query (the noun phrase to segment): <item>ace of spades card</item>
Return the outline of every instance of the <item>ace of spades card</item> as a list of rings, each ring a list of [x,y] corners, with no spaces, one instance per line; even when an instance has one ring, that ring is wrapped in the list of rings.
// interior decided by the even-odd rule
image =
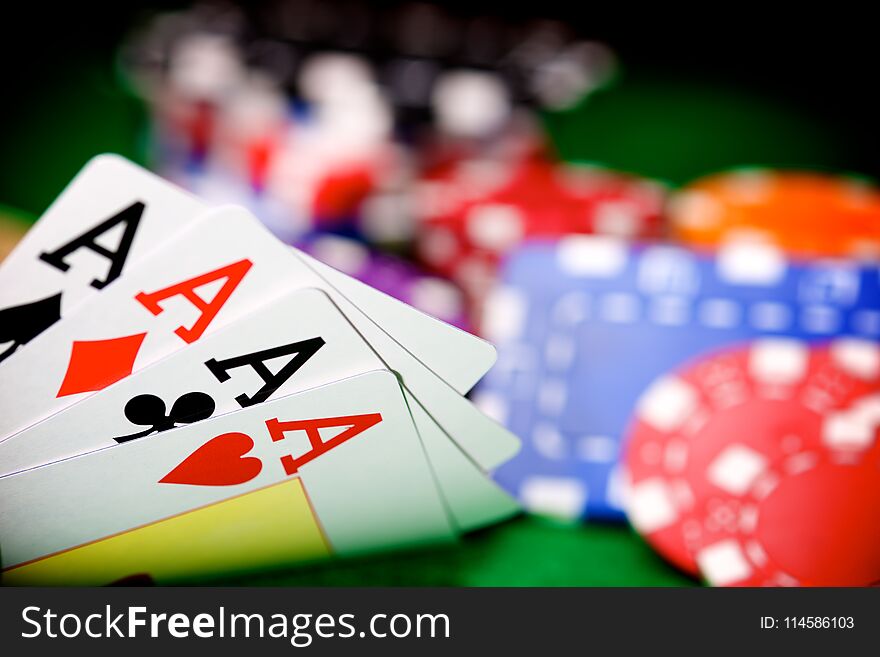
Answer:
[[[154,248],[170,238],[206,207],[194,196],[117,156],[101,155],[87,164],[0,266],[0,363],[75,308],[82,302],[104,289]]]

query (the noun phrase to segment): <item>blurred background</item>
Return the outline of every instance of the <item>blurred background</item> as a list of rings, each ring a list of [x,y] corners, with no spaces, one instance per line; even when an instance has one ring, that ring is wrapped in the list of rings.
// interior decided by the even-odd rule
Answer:
[[[640,455],[626,456],[627,437],[649,441],[634,410],[653,383],[672,372],[693,378],[696,359],[748,354],[754,338],[793,338],[810,345],[810,366],[841,337],[876,343],[880,337],[880,297],[876,264],[880,249],[880,198],[872,180],[880,174],[875,43],[867,22],[848,12],[772,16],[764,6],[691,11],[609,4],[460,2],[368,2],[361,0],[269,0],[261,2],[190,3],[130,2],[112,8],[21,6],[13,37],[0,43],[4,88],[0,151],[7,168],[0,180],[0,252],[5,253],[91,156],[105,151],[123,154],[212,202],[244,204],[283,240],[433,315],[497,343],[500,364],[472,397],[524,440],[524,451],[495,475],[530,513],[502,526],[478,532],[453,549],[327,565],[212,583],[308,585],[685,585],[719,582],[655,533],[655,524],[625,513],[623,476],[649,478]],[[858,530],[827,550],[840,554],[878,536]],[[791,517],[782,534],[794,540],[803,518]],[[755,429],[771,444],[781,437],[762,426]],[[851,391],[834,402],[847,409],[857,395]],[[869,380],[857,394],[877,393],[877,380]]]

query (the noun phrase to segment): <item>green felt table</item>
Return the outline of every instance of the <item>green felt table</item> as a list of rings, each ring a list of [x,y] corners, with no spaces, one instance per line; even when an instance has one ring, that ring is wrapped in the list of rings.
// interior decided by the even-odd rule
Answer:
[[[624,80],[571,112],[545,117],[563,157],[593,160],[678,183],[715,169],[753,163],[834,168],[840,165],[831,134],[785,107],[724,89],[635,78],[629,84]],[[697,584],[665,563],[626,526],[605,524],[563,524],[523,515],[505,523],[465,536],[459,544],[428,550],[222,578],[197,583],[240,585],[437,585],[486,586],[633,585],[682,586]],[[48,79],[41,94],[32,97],[12,132],[7,125],[0,156],[16,165],[0,178],[0,202],[36,214],[42,211],[90,156],[107,150],[143,162],[146,113],[104,62],[84,61],[60,71],[56,79]],[[11,231],[21,227],[20,212],[5,211],[5,216],[14,215]]]
[[[304,566],[292,569],[205,580],[181,580],[181,584],[296,586],[692,586],[699,583],[682,574],[663,561],[627,526],[606,524],[566,524],[543,518],[523,515],[505,523],[466,535],[459,543],[438,548]]]
[[[630,73],[594,94],[569,111],[546,114],[544,122],[562,159],[590,161],[660,179],[678,185],[715,171],[743,166],[845,171],[850,156],[845,147],[848,141],[839,128],[783,101],[707,79],[686,79],[653,71]]]

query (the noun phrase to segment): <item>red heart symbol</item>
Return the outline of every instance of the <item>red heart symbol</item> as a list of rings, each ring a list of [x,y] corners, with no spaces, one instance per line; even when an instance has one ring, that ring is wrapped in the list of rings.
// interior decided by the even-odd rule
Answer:
[[[244,433],[231,432],[216,436],[201,446],[161,479],[158,483],[166,483],[211,486],[235,485],[248,482],[259,474],[262,468],[262,463],[258,458],[245,456],[254,446],[254,440]]]

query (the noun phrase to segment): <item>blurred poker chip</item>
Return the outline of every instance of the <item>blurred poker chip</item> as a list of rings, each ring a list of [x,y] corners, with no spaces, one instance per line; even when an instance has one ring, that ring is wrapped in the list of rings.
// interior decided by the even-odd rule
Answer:
[[[397,156],[397,151],[391,143],[392,118],[389,106],[376,83],[370,65],[363,58],[341,53],[320,53],[308,58],[300,72],[299,84],[303,94],[310,104],[307,114],[291,121],[267,170],[266,192],[287,206],[292,215],[310,217],[315,227],[337,226],[353,220],[358,214],[362,203]]]
[[[571,109],[593,92],[608,84],[614,77],[616,70],[616,59],[610,48],[603,43],[592,41],[578,41],[564,47],[537,66],[530,84],[532,91],[539,100],[542,107],[554,111],[559,111]]]
[[[215,130],[213,150],[210,155],[216,165],[221,166],[246,181],[257,191],[264,187],[269,170],[282,144],[286,129],[288,117],[287,101],[282,93],[270,79],[252,73],[247,82],[236,89],[219,109]]]
[[[368,60],[362,56],[348,53],[328,51],[314,54],[304,62],[299,72],[298,85],[300,96],[308,102],[319,105],[338,103],[375,88],[374,73]]]
[[[629,436],[625,460],[626,506],[631,523],[665,558],[689,573],[700,573],[716,585],[867,585],[880,579],[880,544],[876,511],[880,488],[880,348],[875,342],[844,337],[816,347],[793,339],[760,339],[744,347],[725,349],[695,360],[654,382],[640,398]]]
[[[453,137],[482,138],[497,134],[508,121],[511,111],[511,102],[508,91],[499,75],[488,72],[471,70],[460,70],[446,73],[437,80],[434,88],[432,101],[438,130]]]
[[[454,169],[514,168],[549,151],[538,109],[566,107],[611,79],[615,57],[605,45],[583,40],[566,25],[552,21],[526,21],[504,16],[465,16],[435,4],[418,2],[379,7],[355,0],[330,7],[304,0],[269,4],[251,12],[222,4],[199,3],[187,10],[153,14],[128,36],[118,58],[127,81],[147,100],[153,119],[151,134],[153,167],[168,178],[210,190],[219,197],[238,197],[285,240],[312,230],[350,233],[378,247],[408,253],[421,230],[421,178],[433,183]],[[462,264],[463,278],[482,288],[491,283],[495,246]],[[611,209],[599,224],[627,232],[625,215]],[[475,230],[488,240],[503,222],[496,219]]]
[[[760,169],[744,169],[709,176],[689,184],[671,199],[668,209],[671,233],[677,239],[692,246],[712,248],[731,241],[746,240],[770,242],[795,255],[811,257],[848,257],[876,259],[880,256],[880,188],[865,180],[824,174]]]
[[[700,572],[710,585],[721,586],[876,586],[880,580],[880,533],[875,509],[880,505],[880,452],[875,448],[863,450],[815,450],[799,452],[762,465],[744,492],[719,500],[707,512],[707,529],[696,551]],[[852,412],[858,416],[870,405],[876,407],[877,397],[856,405]],[[876,436],[877,418],[875,413],[872,426]]]
[[[488,158],[464,159],[441,168],[421,181],[417,192],[417,210],[420,220],[417,238],[417,248],[420,258],[428,267],[461,285],[478,309],[494,285],[496,270],[505,255],[527,240],[560,237],[571,234],[595,234],[630,239],[658,238],[662,233],[661,214],[666,189],[659,183],[591,166],[555,163],[539,156],[517,161]]]

